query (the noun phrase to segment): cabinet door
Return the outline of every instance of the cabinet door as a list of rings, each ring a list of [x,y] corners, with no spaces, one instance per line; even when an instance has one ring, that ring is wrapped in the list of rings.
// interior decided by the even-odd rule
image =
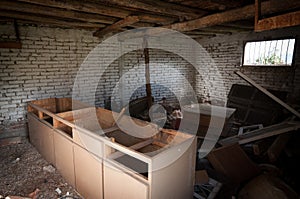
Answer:
[[[148,197],[148,185],[143,182],[142,182],[121,170],[117,168],[113,165],[107,162],[104,162],[104,198],[107,199],[117,198],[120,199],[124,199],[128,198],[133,199],[147,199]]]
[[[55,159],[56,167],[61,174],[66,180],[70,185],[75,186],[74,161],[73,163],[73,145],[72,141],[65,136],[63,132],[57,132],[60,130],[54,130],[54,141],[55,155]]]
[[[76,188],[79,193],[86,199],[102,199],[103,197],[102,182],[102,160],[89,152],[86,150],[75,144],[74,145],[74,158],[76,182]]]
[[[37,118],[31,114],[28,114],[28,119],[29,131],[30,141],[37,149],[44,158],[50,163],[54,165],[55,165],[54,151],[53,136],[53,128],[49,125],[42,122]]]
[[[40,127],[39,123],[40,123],[36,117],[31,113],[29,113],[28,116],[28,121],[29,135],[29,139],[32,145],[40,152],[41,142],[39,138],[40,134],[39,136],[40,131]]]

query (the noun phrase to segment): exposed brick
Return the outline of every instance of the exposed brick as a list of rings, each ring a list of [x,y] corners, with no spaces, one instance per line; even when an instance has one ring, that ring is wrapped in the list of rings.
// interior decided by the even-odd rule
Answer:
[[[8,123],[26,119],[26,103],[32,100],[50,97],[72,97],[73,84],[79,68],[90,51],[99,44],[98,39],[92,36],[93,31],[28,26],[20,24],[22,26],[20,34],[23,45],[21,49],[0,49],[0,65],[1,91],[3,95],[0,99],[0,123]],[[262,33],[260,34],[241,34],[215,38],[204,41],[199,41],[209,54],[201,53],[201,73],[196,72],[192,65],[179,56],[162,50],[150,50],[150,65],[152,86],[152,92],[156,102],[163,97],[173,98],[172,89],[178,92],[179,97],[186,97],[190,95],[187,88],[190,84],[195,90],[198,97],[206,99],[212,98],[225,99],[233,83],[245,83],[233,71],[241,70],[263,86],[283,90],[290,90],[290,85],[294,85],[294,90],[300,93],[300,70],[298,69],[293,78],[293,70],[289,68],[248,68],[240,67],[244,41],[257,39],[270,38],[268,34]],[[124,97],[133,99],[145,96],[145,81],[144,58],[141,50],[129,52],[124,57],[124,64],[119,66],[119,59],[112,62],[100,78],[99,67],[112,60],[112,56],[118,57],[120,43],[105,47],[107,55],[100,60],[95,53],[90,55],[90,71],[87,72],[80,85],[84,90],[88,90],[92,84],[98,84],[96,94],[90,94],[83,96],[85,100],[93,102],[91,98],[96,97],[96,104],[102,106],[107,102],[121,75],[125,75],[121,92]],[[289,36],[289,31],[280,31],[273,35],[281,37]],[[183,55],[194,58],[186,49],[182,49]],[[297,51],[296,64],[299,68],[300,51]],[[112,97],[120,104],[120,95]],[[85,84],[94,77],[99,77],[96,81]],[[216,67],[212,68],[212,63],[208,54],[212,57]],[[2,24],[0,30],[5,30],[6,26]],[[133,89],[133,93],[128,93],[129,89]],[[223,80],[225,87],[221,86]],[[181,49],[181,45],[175,48]],[[135,67],[140,69],[135,71]],[[218,70],[220,74],[216,75]]]

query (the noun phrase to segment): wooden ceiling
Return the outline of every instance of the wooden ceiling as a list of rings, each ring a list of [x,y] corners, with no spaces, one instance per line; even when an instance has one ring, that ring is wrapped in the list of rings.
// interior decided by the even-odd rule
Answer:
[[[0,15],[3,21],[16,20],[20,22],[39,24],[45,24],[53,26],[90,29],[95,30],[94,35],[100,37],[120,31],[141,27],[164,27],[169,28],[183,32],[195,38],[207,37],[211,37],[222,34],[231,34],[237,32],[253,31],[254,27],[254,19],[255,11],[254,0],[0,0]],[[300,10],[300,0],[268,0],[261,3],[261,11],[263,15],[267,15],[289,11]]]

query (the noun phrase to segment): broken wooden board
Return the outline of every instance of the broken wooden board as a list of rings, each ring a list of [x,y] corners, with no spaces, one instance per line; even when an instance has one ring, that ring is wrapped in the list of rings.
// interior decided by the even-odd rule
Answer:
[[[267,151],[267,152],[270,162],[275,162],[280,155],[282,151],[285,147],[291,136],[291,133],[287,133],[285,134],[279,135],[273,143],[269,148]]]
[[[206,171],[207,170],[198,170],[197,172],[196,170],[195,177],[195,185],[199,185],[208,183],[209,181],[209,177]]]
[[[233,145],[221,147],[211,151],[208,156],[207,155],[209,161],[216,170],[218,172],[226,176],[234,182],[236,183],[240,183],[250,179],[251,178],[257,175],[260,171],[258,166],[250,160],[250,159],[238,144],[233,144]]]
[[[300,118],[300,113],[291,107],[280,99],[275,96],[271,93],[261,86],[245,75],[239,71],[237,71],[236,74],[238,75],[250,84],[255,87],[262,92],[279,104],[289,111],[295,115],[299,118]]]
[[[219,141],[218,143],[224,146],[233,144],[234,143],[245,144],[251,142],[269,137],[296,130],[300,128],[300,122],[283,122],[279,124],[272,125],[261,129],[259,129],[245,133],[241,135],[238,135],[226,138]]]

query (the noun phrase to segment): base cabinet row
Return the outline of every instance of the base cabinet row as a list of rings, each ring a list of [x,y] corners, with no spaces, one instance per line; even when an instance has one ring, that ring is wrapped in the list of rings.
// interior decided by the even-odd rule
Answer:
[[[119,198],[130,198],[135,199],[148,198],[148,185],[132,177],[108,162],[103,162],[101,159],[85,149],[79,144],[74,143],[68,136],[58,130],[54,129],[47,123],[36,118],[36,116],[29,114],[28,117],[30,141],[47,161],[56,167],[56,168],[66,180],[70,184],[86,199]]]

